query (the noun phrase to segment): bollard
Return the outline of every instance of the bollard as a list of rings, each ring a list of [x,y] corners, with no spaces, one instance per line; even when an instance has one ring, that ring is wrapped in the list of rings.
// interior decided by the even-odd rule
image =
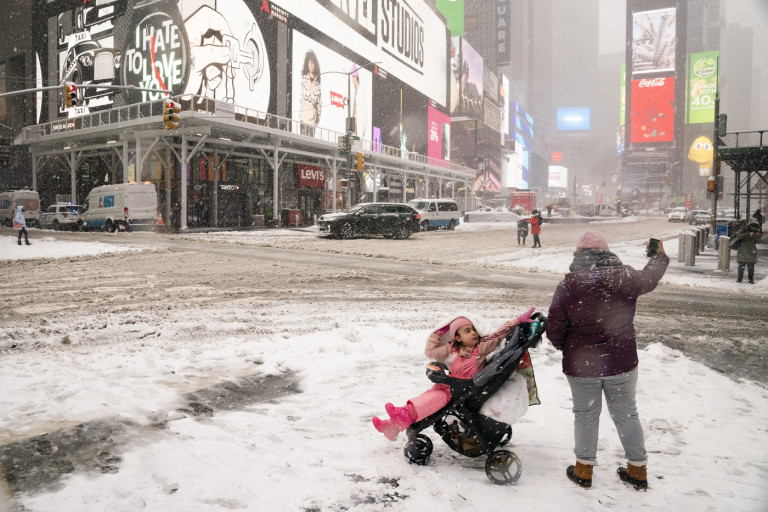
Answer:
[[[685,245],[686,239],[684,234],[680,232],[679,236],[678,247],[678,262],[682,264],[685,260]]]
[[[700,228],[701,235],[700,240],[700,252],[702,252],[706,250],[708,237],[708,228],[704,227]]]
[[[718,270],[721,270],[727,273],[730,269],[730,257],[731,253],[730,244],[730,238],[722,234],[719,239],[718,262]]]
[[[694,238],[692,242],[693,247],[693,251],[695,255],[699,255],[700,239],[700,231],[697,229],[693,229],[692,231]]]
[[[697,245],[696,235],[691,233],[685,234],[686,240],[685,246],[686,246],[684,266],[695,266],[695,260]]]

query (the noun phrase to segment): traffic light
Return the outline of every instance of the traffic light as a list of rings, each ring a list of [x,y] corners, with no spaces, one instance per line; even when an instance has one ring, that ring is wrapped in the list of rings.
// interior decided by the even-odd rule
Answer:
[[[163,115],[163,125],[165,130],[177,130],[179,127],[180,114],[181,108],[179,104],[169,99],[164,100]]]
[[[64,91],[65,99],[65,104],[67,108],[76,107],[78,102],[77,101],[77,87],[73,84],[67,84]]]
[[[360,171],[364,170],[365,166],[364,156],[363,153],[358,152],[357,155],[357,170]]]

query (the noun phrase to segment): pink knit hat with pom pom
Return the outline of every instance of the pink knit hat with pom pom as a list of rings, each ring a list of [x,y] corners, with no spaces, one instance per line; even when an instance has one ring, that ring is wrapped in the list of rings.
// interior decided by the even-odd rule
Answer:
[[[595,249],[609,251],[609,249],[607,241],[603,235],[594,231],[585,231],[579,238],[576,246],[576,250],[587,249]]]

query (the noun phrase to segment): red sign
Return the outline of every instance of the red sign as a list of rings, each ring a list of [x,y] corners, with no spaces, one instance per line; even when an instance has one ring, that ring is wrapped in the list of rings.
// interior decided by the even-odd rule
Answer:
[[[556,151],[552,153],[551,157],[552,161],[556,162],[560,162],[561,161],[563,156],[561,152]]]
[[[336,106],[343,109],[345,105],[345,96],[334,91],[330,91],[331,103],[334,106]]]
[[[298,165],[299,179],[299,187],[321,188],[325,188],[325,169],[321,167],[304,165]]]
[[[674,141],[674,85],[675,79],[671,77],[658,77],[632,81],[631,102],[631,123],[630,142],[635,143]]]

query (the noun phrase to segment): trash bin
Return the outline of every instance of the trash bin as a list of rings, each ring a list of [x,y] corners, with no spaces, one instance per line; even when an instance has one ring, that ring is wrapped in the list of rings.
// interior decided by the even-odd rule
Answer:
[[[291,226],[297,226],[301,225],[301,210],[297,209],[293,209],[289,210],[289,221]]]
[[[720,236],[729,236],[729,221],[726,219],[717,219],[716,224],[716,239],[719,240]]]

